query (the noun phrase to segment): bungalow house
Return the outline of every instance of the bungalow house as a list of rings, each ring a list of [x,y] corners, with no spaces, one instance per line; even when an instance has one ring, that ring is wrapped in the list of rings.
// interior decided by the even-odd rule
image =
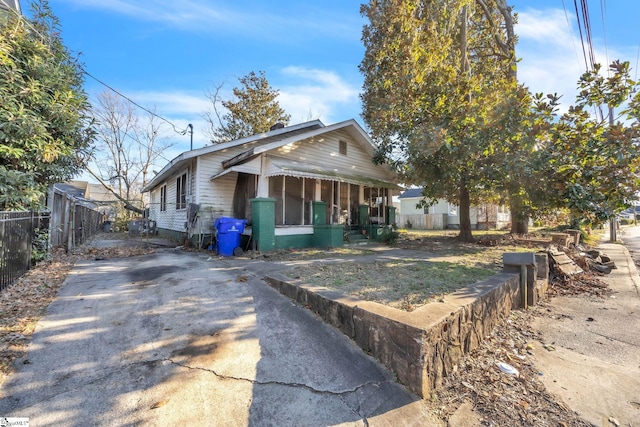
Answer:
[[[395,217],[398,227],[422,229],[457,229],[460,225],[459,209],[456,205],[449,203],[445,200],[440,199],[434,204],[428,207],[418,207],[419,202],[423,199],[421,188],[411,188],[406,190],[399,196],[400,204],[399,214]],[[508,227],[510,223],[510,211],[505,205],[483,204],[478,206],[472,206],[470,210],[471,225],[473,229],[498,229]]]
[[[192,243],[203,246],[209,242],[215,220],[223,216],[246,220],[245,235],[242,241],[243,249],[251,248],[266,251],[280,248],[331,247],[342,245],[345,230],[374,236],[379,225],[393,223],[396,215],[390,199],[399,192],[392,171],[385,165],[375,165],[372,161],[374,147],[367,133],[353,119],[327,126],[317,120],[286,127],[277,124],[268,132],[228,142],[216,144],[182,153],[166,165],[142,190],[150,193],[149,218],[155,221],[159,234],[177,239],[189,239]]]

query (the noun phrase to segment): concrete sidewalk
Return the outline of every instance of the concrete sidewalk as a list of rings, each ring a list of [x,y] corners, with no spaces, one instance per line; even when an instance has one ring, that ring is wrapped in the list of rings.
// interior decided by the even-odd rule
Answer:
[[[404,425],[436,426],[440,423],[430,414],[427,404],[394,381],[392,374],[337,330],[327,325],[307,310],[293,303],[260,280],[221,260],[199,253],[165,250],[151,255],[102,261],[85,261],[77,264],[36,328],[25,359],[16,361],[17,369],[2,386],[0,398],[0,417],[28,417],[32,426],[74,426],[169,425],[298,426],[355,425],[385,426]]]
[[[565,403],[586,421],[596,426],[640,426],[640,278],[628,250],[621,244],[602,243],[599,249],[615,261],[617,268],[602,278],[614,292],[611,296],[604,298],[581,296],[552,298],[549,303],[550,312],[545,317],[536,317],[533,327],[542,333],[545,343],[538,343],[535,350],[534,364],[542,374],[540,378],[550,392],[560,396]],[[543,344],[551,345],[552,351],[543,348]]]

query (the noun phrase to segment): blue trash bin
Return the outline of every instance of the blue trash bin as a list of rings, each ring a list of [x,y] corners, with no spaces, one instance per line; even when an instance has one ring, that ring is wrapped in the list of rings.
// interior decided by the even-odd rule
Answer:
[[[246,220],[226,217],[220,217],[215,220],[214,227],[217,233],[216,248],[219,255],[224,256],[233,256],[235,249],[240,247],[241,235],[243,233],[246,222]]]

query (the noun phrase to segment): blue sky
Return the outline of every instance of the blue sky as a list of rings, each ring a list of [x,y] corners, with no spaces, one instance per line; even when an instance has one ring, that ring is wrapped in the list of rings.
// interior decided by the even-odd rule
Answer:
[[[194,124],[194,149],[207,143],[202,114],[211,107],[204,92],[224,82],[226,98],[241,77],[252,71],[264,71],[271,86],[280,91],[279,103],[292,117],[292,124],[318,118],[327,124],[353,118],[362,123],[359,95],[363,79],[358,69],[364,50],[360,38],[365,19],[359,14],[360,2],[346,0],[299,1],[197,0],[50,0],[50,6],[61,22],[64,43],[73,51],[81,53],[81,60],[91,74],[184,129],[189,122]],[[564,95],[565,103],[573,100],[576,81],[585,68],[572,0],[510,0],[519,16],[517,54],[522,60],[519,66],[519,78],[535,92],[556,92]],[[635,75],[640,40],[637,19],[640,14],[640,3],[636,0],[588,0],[597,61],[603,63],[617,58],[630,61]],[[179,152],[189,149],[189,137],[170,132],[166,135],[175,145],[173,149]],[[88,77],[85,88],[91,97],[106,89]],[[28,15],[28,1],[22,1],[23,11]]]

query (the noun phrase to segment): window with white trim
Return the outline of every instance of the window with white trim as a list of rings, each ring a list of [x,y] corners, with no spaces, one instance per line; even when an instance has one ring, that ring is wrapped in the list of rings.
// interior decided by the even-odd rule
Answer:
[[[347,142],[342,140],[339,140],[339,153],[346,156],[347,154]]]
[[[187,205],[186,201],[187,191],[187,174],[185,173],[178,177],[176,181],[176,210],[186,209]]]
[[[166,184],[161,186],[160,191],[160,211],[166,211],[167,197],[167,188]]]

